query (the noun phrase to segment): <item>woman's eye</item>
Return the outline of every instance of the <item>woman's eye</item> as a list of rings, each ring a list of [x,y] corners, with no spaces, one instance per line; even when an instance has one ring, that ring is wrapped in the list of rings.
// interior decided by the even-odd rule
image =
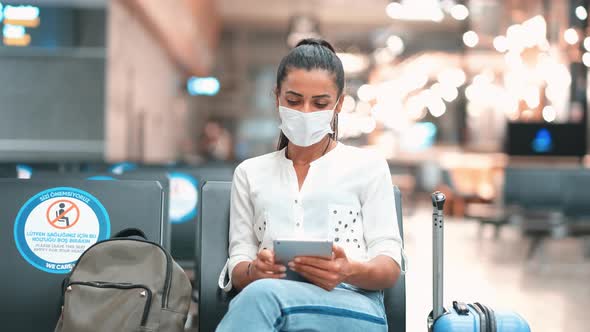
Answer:
[[[295,105],[296,105],[300,102],[297,101],[287,100],[287,103],[292,106]]]
[[[329,105],[327,104],[316,104],[317,107],[323,109],[327,107]]]

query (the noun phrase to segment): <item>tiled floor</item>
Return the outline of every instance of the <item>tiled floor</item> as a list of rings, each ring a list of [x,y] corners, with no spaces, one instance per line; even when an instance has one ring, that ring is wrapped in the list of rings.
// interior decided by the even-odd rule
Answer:
[[[579,239],[548,239],[542,248],[529,262],[526,257],[530,240],[522,237],[516,229],[505,227],[498,240],[493,240],[492,229],[484,229],[483,234],[479,234],[479,227],[477,223],[459,219],[446,218],[445,229],[445,306],[458,299],[468,302],[478,301],[496,308],[510,309],[518,312],[528,320],[533,332],[590,332],[590,258],[584,259],[584,242]],[[431,209],[424,207],[416,210],[415,214],[404,219],[407,252],[409,259],[409,270],[407,274],[407,332],[426,331],[426,318],[432,307],[432,236]]]

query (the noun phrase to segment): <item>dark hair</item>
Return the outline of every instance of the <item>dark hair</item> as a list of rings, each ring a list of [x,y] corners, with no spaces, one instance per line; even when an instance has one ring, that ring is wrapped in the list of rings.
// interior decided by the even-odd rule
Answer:
[[[276,93],[280,91],[282,83],[285,79],[290,69],[303,69],[307,70],[320,69],[328,71],[334,78],[334,82],[337,88],[337,97],[341,96],[344,89],[344,72],[342,63],[336,54],[334,47],[328,42],[322,39],[308,38],[300,41],[281,61],[277,70]],[[281,131],[278,144],[278,151],[287,146],[289,140]],[[332,126],[334,133],[330,136],[337,140],[338,134],[338,115],[335,114]]]

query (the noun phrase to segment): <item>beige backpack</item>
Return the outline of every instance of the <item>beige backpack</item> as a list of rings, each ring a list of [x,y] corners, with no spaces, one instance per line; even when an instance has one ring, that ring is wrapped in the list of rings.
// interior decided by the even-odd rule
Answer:
[[[191,299],[191,283],[181,267],[173,260],[168,252],[158,244],[147,241],[142,231],[135,229],[126,229],[111,239],[98,242],[86,250],[80,257],[76,265],[64,282],[62,314],[54,332],[96,332],[100,331],[111,332],[143,331],[182,332],[187,318]]]

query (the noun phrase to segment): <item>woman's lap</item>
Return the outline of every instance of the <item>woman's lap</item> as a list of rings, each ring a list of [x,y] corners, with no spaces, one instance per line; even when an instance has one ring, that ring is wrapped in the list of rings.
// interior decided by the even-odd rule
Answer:
[[[312,284],[284,280],[264,279],[255,282],[248,286],[232,300],[228,313],[219,326],[217,331],[228,331],[239,326],[241,331],[325,331],[329,330],[354,331],[361,329],[369,331],[386,331],[387,327],[381,293],[360,290],[352,286],[343,284],[331,291],[326,291]]]

